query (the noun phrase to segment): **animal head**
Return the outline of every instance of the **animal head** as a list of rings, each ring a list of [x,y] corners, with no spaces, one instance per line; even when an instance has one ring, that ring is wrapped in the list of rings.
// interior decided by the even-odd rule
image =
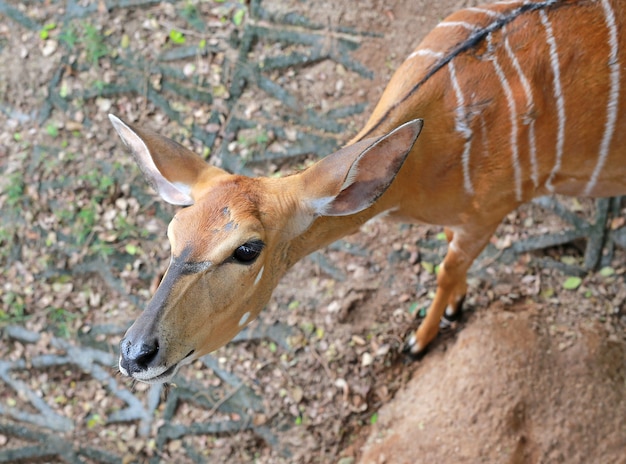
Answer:
[[[164,201],[185,207],[178,211],[169,224],[167,233],[171,246],[170,264],[153,298],[126,334],[120,345],[120,371],[134,379],[150,383],[165,382],[171,379],[180,367],[224,345],[257,316],[269,299],[280,278],[299,258],[335,239],[336,233],[323,233],[317,238],[311,225],[322,217],[354,217],[369,209],[391,184],[421,130],[421,120],[409,122],[386,136],[360,141],[332,154],[300,173],[282,178],[254,178],[230,174],[205,162],[202,158],[173,141],[150,130],[136,128],[111,115],[111,120],[117,132],[136,160],[148,181]]]

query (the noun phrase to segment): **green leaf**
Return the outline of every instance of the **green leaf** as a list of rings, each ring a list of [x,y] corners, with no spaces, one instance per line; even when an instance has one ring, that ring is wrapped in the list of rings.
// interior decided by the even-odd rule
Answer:
[[[130,36],[129,38],[128,34],[123,34],[120,43],[120,45],[122,49],[126,49],[129,48],[130,44]]]
[[[446,241],[447,239],[445,232],[441,232],[436,235],[436,239],[442,241]]]
[[[429,274],[433,274],[435,271],[435,267],[433,263],[423,261],[419,264],[421,264],[422,268],[428,272]]]
[[[615,270],[611,267],[609,266],[605,266],[607,267],[603,267],[599,272],[601,276],[605,277],[609,277],[615,274]]]
[[[371,416],[370,420],[370,424],[374,425],[375,424],[377,423],[378,417],[378,413],[375,413]]]
[[[562,256],[560,259],[562,263],[566,264],[567,265],[576,265],[578,261],[577,258],[576,258],[572,256]]]
[[[172,42],[176,44],[184,44],[186,40],[184,34],[181,32],[174,29],[172,29],[169,34],[169,37]]]
[[[62,98],[66,98],[69,94],[69,88],[67,84],[68,83],[63,82],[60,88],[59,92],[59,96]]]
[[[418,307],[418,303],[417,302],[413,302],[410,306],[408,311],[411,315],[415,314],[416,311]]]
[[[569,290],[575,290],[581,285],[582,281],[581,277],[571,276],[567,277],[563,284],[563,288]]]
[[[299,425],[298,426],[302,424],[303,418],[302,420],[302,416],[297,416],[295,420],[295,425]]]
[[[240,26],[242,24],[245,14],[245,9],[239,9],[234,13],[233,18],[233,22],[236,26]]]
[[[54,23],[51,23],[45,24],[39,34],[41,39],[46,41],[49,37],[49,31],[54,30],[56,27],[56,23],[52,22]]]
[[[138,251],[139,250],[137,246],[129,243],[125,247],[126,252],[131,255],[134,256]]]
[[[57,127],[53,124],[51,123],[47,125],[45,129],[48,135],[49,135],[54,138],[55,138],[59,135],[59,131]]]
[[[88,429],[91,429],[99,425],[105,424],[104,423],[104,421],[102,417],[98,414],[93,414],[87,421],[87,425]]]

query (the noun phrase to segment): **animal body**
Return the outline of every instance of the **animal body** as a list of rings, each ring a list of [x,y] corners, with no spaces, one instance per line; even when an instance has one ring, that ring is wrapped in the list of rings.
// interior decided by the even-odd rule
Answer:
[[[503,1],[456,12],[438,25],[396,71],[364,128],[342,149],[301,172],[284,178],[253,178],[230,174],[209,164],[181,146],[149,130],[137,128],[111,116],[113,125],[160,196],[170,203],[189,206],[176,213],[168,228],[172,254],[170,265],[152,300],[120,342],[120,372],[143,382],[168,382],[180,367],[226,343],[261,312],[282,275],[302,257],[354,231],[371,218],[383,214],[405,221],[443,226],[450,245],[438,272],[436,294],[423,322],[405,345],[413,355],[422,353],[437,334],[441,318],[457,315],[466,291],[466,273],[505,215],[532,198],[548,194],[600,197],[626,194],[626,27],[626,4],[617,0],[548,0],[544,1]]]

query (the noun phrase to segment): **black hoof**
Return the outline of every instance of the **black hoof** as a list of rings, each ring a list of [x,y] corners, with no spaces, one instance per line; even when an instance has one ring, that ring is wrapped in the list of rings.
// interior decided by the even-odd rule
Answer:
[[[453,314],[448,314],[448,312],[444,311],[443,317],[446,321],[450,323],[453,322],[457,322],[461,320],[463,313],[463,305],[465,298],[465,294],[459,301],[457,305],[456,310]]]
[[[428,350],[428,346],[416,352],[416,342],[415,337],[413,332],[407,339],[403,345],[401,352],[411,358],[411,360],[416,361],[420,361],[427,354]]]

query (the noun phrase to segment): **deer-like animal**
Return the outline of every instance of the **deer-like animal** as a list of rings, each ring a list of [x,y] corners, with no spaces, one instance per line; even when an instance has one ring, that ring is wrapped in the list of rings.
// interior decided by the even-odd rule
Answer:
[[[382,214],[407,221],[443,226],[450,245],[438,272],[436,295],[420,327],[407,340],[406,349],[414,354],[423,353],[438,331],[441,318],[457,315],[466,292],[466,272],[504,217],[522,203],[546,194],[600,197],[626,194],[626,66],[626,3],[618,0],[503,1],[454,13],[438,25],[396,71],[364,128],[343,148],[297,174],[281,178],[253,178],[230,174],[209,164],[180,145],[147,129],[140,129],[111,116],[112,123],[156,191],[166,202],[189,206],[178,211],[167,228],[171,247],[171,263],[152,300],[121,341],[120,372],[143,382],[168,382],[181,366],[225,344],[260,313],[283,274],[302,257],[356,230],[367,221]]]

